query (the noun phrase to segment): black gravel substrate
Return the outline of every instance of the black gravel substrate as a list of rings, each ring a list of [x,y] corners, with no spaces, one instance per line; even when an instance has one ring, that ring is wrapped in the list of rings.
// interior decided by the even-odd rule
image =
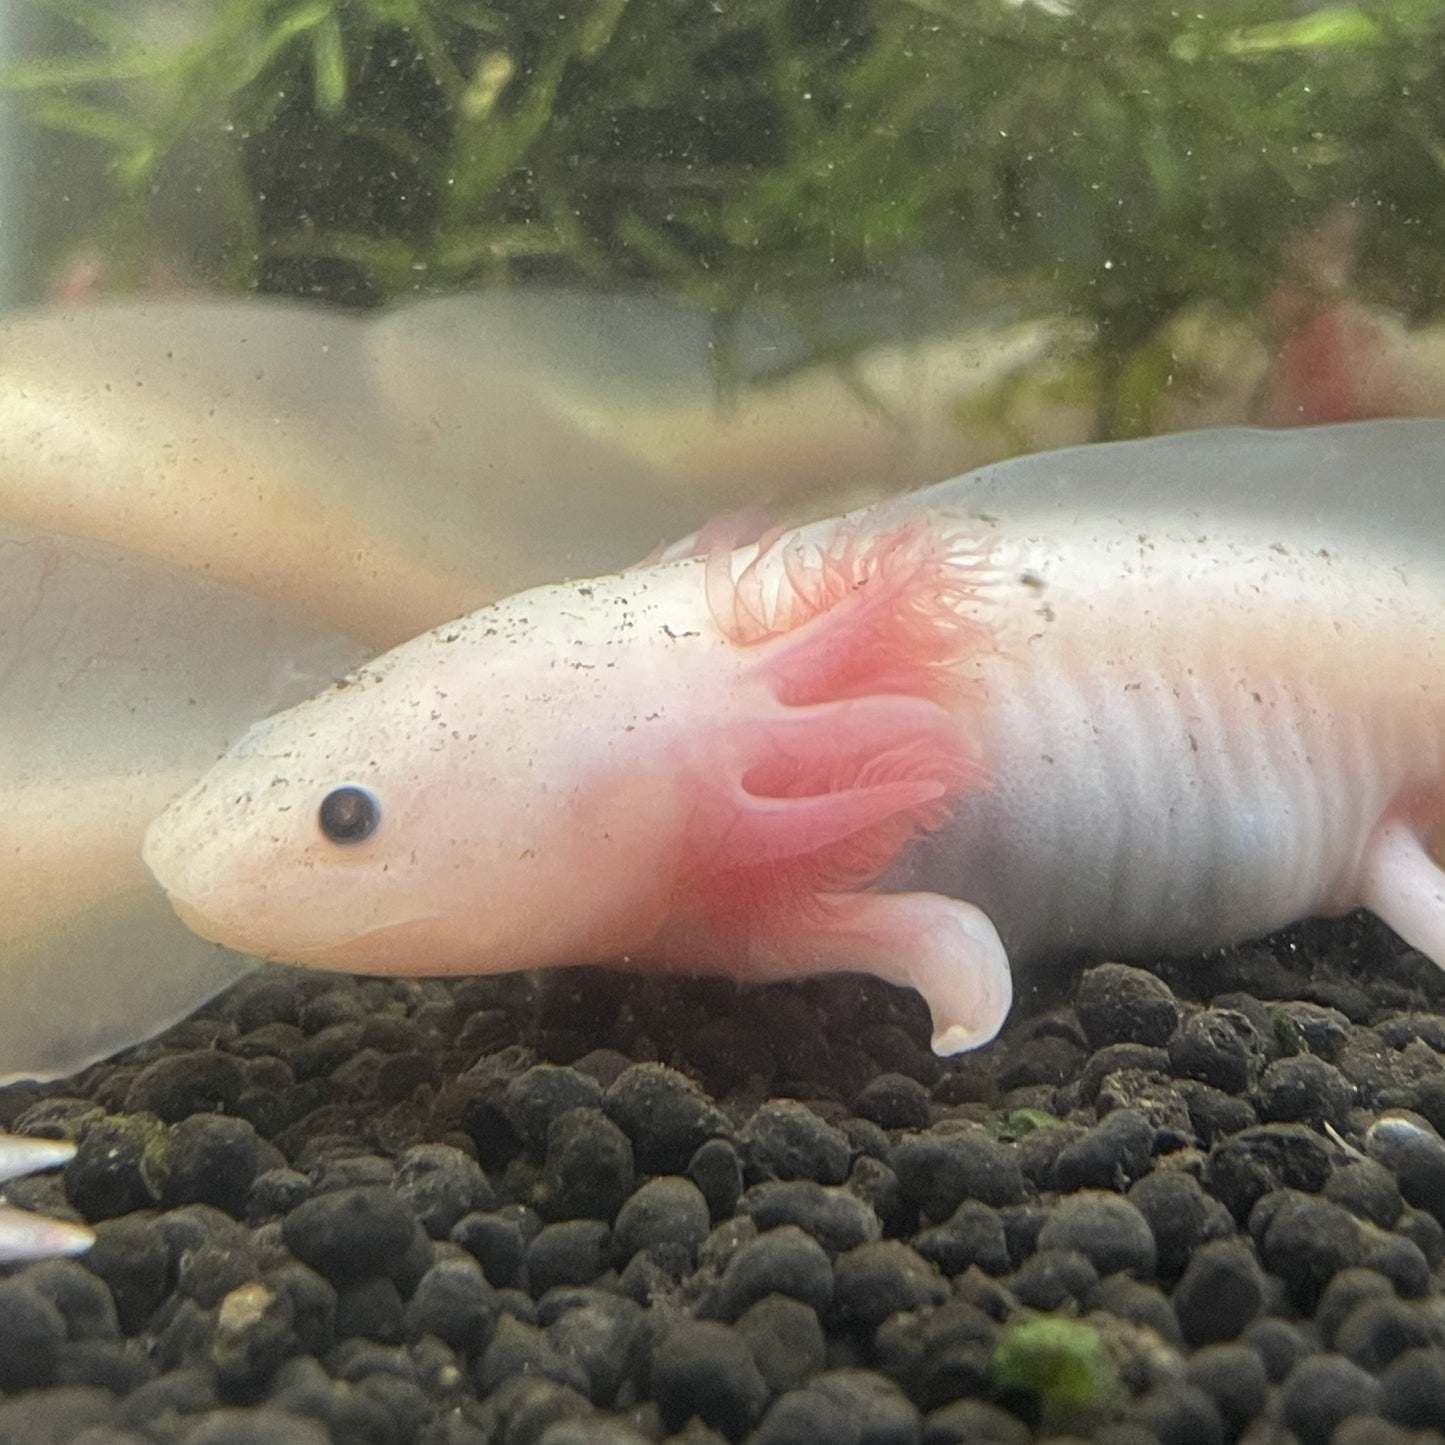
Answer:
[[[695,1444],[941,1445],[1093,1441],[1106,1445],[1445,1445],[1445,975],[1362,919],[1151,972],[1112,963],[1058,975],[1055,999],[1026,995],[998,1045],[947,1064],[931,1056],[920,1001],[870,980],[842,977],[763,989],[582,971],[541,977],[410,983],[266,970],[166,1037],[63,1084],[0,1090],[0,1128],[76,1139],[80,1151],[63,1173],[12,1185],[13,1201],[95,1225],[92,1253],[0,1273],[0,1445],[636,1445],[665,1440]]]

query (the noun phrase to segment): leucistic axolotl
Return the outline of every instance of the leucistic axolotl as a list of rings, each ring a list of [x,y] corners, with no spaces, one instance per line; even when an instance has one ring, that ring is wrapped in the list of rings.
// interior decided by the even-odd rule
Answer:
[[[1226,429],[1020,458],[840,519],[610,577],[530,590],[402,645],[319,697],[260,725],[149,828],[144,856],[184,919],[208,937],[272,959],[375,972],[487,972],[596,961],[763,979],[857,970],[917,988],[931,1008],[939,1053],[972,1049],[995,1036],[1011,1005],[1010,960],[1085,949],[1119,955],[1195,950],[1362,905],[1445,964],[1445,879],[1432,857],[1445,817],[1445,422],[1389,421],[1284,433]]]

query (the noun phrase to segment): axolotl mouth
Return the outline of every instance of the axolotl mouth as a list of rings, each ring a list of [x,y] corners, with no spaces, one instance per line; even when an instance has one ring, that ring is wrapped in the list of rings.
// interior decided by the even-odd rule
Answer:
[[[393,972],[395,956],[404,949],[409,956],[423,940],[428,926],[437,920],[423,913],[372,927],[343,938],[317,930],[312,941],[292,933],[293,942],[281,953],[257,935],[219,923],[202,910],[174,895],[168,896],[172,908],[183,924],[199,935],[234,951],[270,961],[305,967],[363,972]],[[442,959],[432,972],[449,972]]]

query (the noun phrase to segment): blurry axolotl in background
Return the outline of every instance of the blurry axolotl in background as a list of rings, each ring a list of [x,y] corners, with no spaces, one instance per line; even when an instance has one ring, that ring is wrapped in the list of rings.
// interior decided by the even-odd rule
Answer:
[[[840,519],[603,578],[530,590],[403,644],[320,696],[262,724],[148,829],[144,857],[184,920],[210,938],[263,957],[365,972],[489,972],[598,961],[763,979],[858,970],[918,989],[931,1008],[937,1052],[972,1050],[994,1038],[1011,1007],[1011,962],[1081,949],[1119,954],[1196,950],[1363,905],[1445,965],[1445,878],[1431,856],[1445,822],[1445,422],[1398,421],[1290,432],[1208,431],[1021,458]]]

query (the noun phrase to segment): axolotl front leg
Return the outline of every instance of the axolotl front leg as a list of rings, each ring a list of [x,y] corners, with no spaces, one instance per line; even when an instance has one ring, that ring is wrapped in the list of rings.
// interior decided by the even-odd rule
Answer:
[[[932,1047],[941,1057],[964,1052],[989,1043],[1000,1031],[1012,1006],[1013,988],[1009,958],[992,920],[974,904],[930,893],[840,895],[823,899],[832,914],[823,932],[837,966],[843,964],[916,990],[928,1005],[933,1023]]]
[[[990,918],[974,904],[935,893],[864,893],[818,894],[792,927],[773,919],[736,952],[713,957],[715,969],[768,981],[835,972],[866,973],[917,992],[928,1005],[932,1021],[932,1047],[943,1057],[982,1047],[998,1036],[1012,1005],[1013,987],[1009,956]],[[664,944],[666,953],[694,959],[709,952],[691,935],[684,940],[675,935]],[[740,956],[746,966],[740,970],[730,961]]]
[[[958,664],[989,645],[988,631],[967,615],[987,559],[978,551],[925,522],[872,536],[840,526],[812,557],[802,547],[762,552],[735,578],[726,555],[709,559],[709,599],[714,620],[743,659],[735,715],[709,747],[684,873],[701,904],[702,924],[665,932],[646,961],[704,957],[719,971],[773,979],[839,971],[868,973],[920,992],[931,1010],[935,1051],[948,1055],[983,1046],[996,1036],[1010,1011],[1013,989],[1008,953],[987,913],[970,901],[944,892],[874,890],[909,840],[946,820],[955,794],[984,784],[984,768],[960,726],[955,704],[966,688]],[[770,563],[780,564],[786,578],[776,589],[766,575]]]

